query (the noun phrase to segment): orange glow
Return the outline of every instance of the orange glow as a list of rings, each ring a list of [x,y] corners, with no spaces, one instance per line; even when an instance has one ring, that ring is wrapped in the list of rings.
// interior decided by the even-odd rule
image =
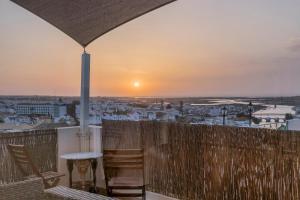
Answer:
[[[139,88],[140,86],[140,82],[139,81],[135,81],[134,80],[133,85],[135,88]]]
[[[154,12],[137,19],[106,34],[89,45],[86,50],[91,54],[90,92],[91,96],[199,96],[276,96],[293,95],[298,96],[300,92],[299,88],[300,80],[297,76],[300,72],[299,46],[300,42],[300,28],[297,20],[300,16],[298,1],[282,1],[271,5],[258,0],[250,1],[236,1],[234,6],[228,6],[228,1],[206,1],[191,0],[187,1],[179,1],[171,6],[164,7]],[[0,1],[0,22],[1,26],[0,49],[0,95],[40,95],[63,96],[80,96],[82,47],[57,29],[34,16],[24,9],[20,9],[10,3],[10,1]],[[226,13],[234,13],[240,17],[237,18]],[[26,39],[21,36],[26,34]],[[184,13],[184,19],[180,13]],[[282,15],[278,15],[279,10]]]

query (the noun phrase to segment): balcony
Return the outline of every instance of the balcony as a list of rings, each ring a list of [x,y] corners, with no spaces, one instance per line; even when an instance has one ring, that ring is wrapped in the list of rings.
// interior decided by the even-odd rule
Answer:
[[[90,151],[101,152],[103,148],[131,148],[144,147],[145,153],[145,171],[147,187],[147,199],[227,199],[300,199],[300,189],[298,185],[300,178],[299,162],[300,142],[299,132],[287,132],[263,129],[236,128],[220,126],[191,125],[174,123],[144,122],[105,121],[103,127],[89,126],[90,136],[89,141]],[[65,160],[61,159],[61,155],[80,151],[80,146],[78,134],[80,127],[73,127],[48,130],[38,130],[21,133],[0,133],[1,144],[0,183],[19,181],[21,176],[6,150],[6,143],[20,143],[28,145],[36,163],[41,171],[54,170],[66,173],[60,184],[68,186],[68,174]],[[105,189],[104,175],[101,160],[97,171],[97,186]],[[73,179],[78,179],[80,175],[74,170]]]
[[[60,185],[67,186],[69,177],[66,162],[65,160],[60,158],[61,155],[69,153],[80,152],[80,141],[78,135],[81,127],[70,127],[66,128],[62,128],[45,130],[37,130],[11,133],[0,133],[1,154],[0,171],[0,184],[16,182],[23,180],[22,174],[18,170],[11,158],[7,150],[6,145],[10,143],[25,144],[29,149],[29,153],[32,155],[34,163],[36,163],[41,171],[46,171],[50,170],[62,172],[66,174],[66,177],[61,178]],[[102,152],[102,127],[94,126],[90,126],[90,151],[95,152]],[[97,170],[97,187],[101,188],[105,188],[104,175],[101,158]],[[148,191],[147,194],[147,199],[160,200],[170,200],[174,199],[166,196]],[[73,178],[76,180],[80,180],[78,171],[75,169],[73,172]],[[86,178],[92,178],[89,172],[88,177]]]

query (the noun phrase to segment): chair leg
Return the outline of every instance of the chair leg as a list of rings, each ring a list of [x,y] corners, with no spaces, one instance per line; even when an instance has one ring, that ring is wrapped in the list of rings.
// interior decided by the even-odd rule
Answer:
[[[146,193],[145,186],[143,186],[142,193],[142,200],[146,200]]]
[[[45,189],[47,189],[57,186],[60,180],[59,178],[55,178],[48,180],[44,180],[44,185]]]
[[[112,189],[109,187],[107,187],[107,195],[110,197],[112,197]]]

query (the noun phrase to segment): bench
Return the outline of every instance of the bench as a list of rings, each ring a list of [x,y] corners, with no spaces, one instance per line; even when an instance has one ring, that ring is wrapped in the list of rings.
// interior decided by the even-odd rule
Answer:
[[[44,186],[43,182],[41,178],[34,178],[12,183],[4,184],[0,184],[0,200],[114,200],[111,198],[107,197],[86,192],[68,188],[67,187],[59,186],[44,190]]]
[[[74,189],[69,188],[62,186],[58,186],[56,187],[55,187],[45,190],[45,193],[47,197],[47,200],[57,199],[72,200],[114,200],[111,198],[107,197],[91,193]]]

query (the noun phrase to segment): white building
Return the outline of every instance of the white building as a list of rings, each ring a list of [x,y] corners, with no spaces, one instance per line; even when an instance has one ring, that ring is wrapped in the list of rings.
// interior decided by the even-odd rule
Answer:
[[[22,104],[18,104],[16,107],[16,114],[19,115],[29,115],[33,114],[38,115],[49,115],[55,118],[61,117],[66,115],[67,113],[67,107],[65,104],[61,104],[41,103],[33,103],[35,104],[28,103],[24,103]]]

